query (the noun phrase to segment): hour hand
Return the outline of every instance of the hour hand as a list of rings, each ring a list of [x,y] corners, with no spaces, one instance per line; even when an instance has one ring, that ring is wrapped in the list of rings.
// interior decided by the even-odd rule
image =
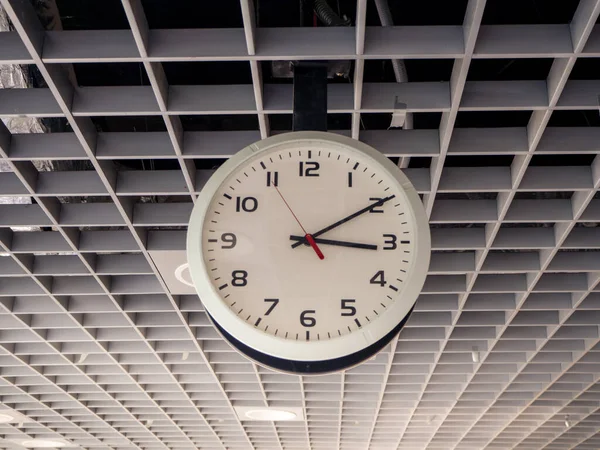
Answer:
[[[314,238],[314,241],[318,244],[337,246],[347,247],[370,250],[377,250],[377,245],[360,243],[351,242],[318,238]],[[290,235],[290,240],[295,241],[302,243],[305,243],[305,236]]]

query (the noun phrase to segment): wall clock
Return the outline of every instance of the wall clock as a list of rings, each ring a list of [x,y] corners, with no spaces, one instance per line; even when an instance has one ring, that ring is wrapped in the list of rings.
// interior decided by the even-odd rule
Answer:
[[[430,232],[423,206],[413,186],[402,172],[378,151],[356,140],[325,132],[296,132],[275,136],[250,145],[225,162],[210,179],[201,192],[192,213],[187,234],[187,251],[191,277],[209,316],[218,330],[231,345],[256,362],[282,371],[296,373],[321,373],[334,371],[355,365],[379,351],[398,333],[408,317],[422,288],[428,269],[430,254]]]

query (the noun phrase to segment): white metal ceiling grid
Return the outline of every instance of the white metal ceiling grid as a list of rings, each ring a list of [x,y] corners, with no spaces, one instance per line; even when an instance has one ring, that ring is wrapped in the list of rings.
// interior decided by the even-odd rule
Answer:
[[[600,445],[600,257],[600,228],[580,225],[600,221],[600,156],[587,166],[568,166],[568,154],[598,154],[599,128],[546,127],[554,110],[597,110],[600,81],[568,80],[577,58],[600,57],[599,0],[582,0],[570,25],[481,26],[486,1],[469,0],[463,27],[365,27],[366,0],[358,0],[356,27],[339,28],[257,29],[250,1],[240,1],[245,29],[149,30],[140,1],[122,1],[132,31],[44,31],[28,0],[0,0],[17,31],[0,33],[0,64],[36,64],[49,88],[0,90],[0,116],[66,117],[74,132],[11,136],[5,127],[0,128],[0,153],[14,173],[0,173],[0,196],[29,196],[34,205],[0,205],[0,246],[9,257],[0,258],[0,401],[30,417],[31,422],[0,425],[1,447],[18,448],[8,440],[30,437],[63,437],[83,448],[430,449],[597,449]],[[278,374],[252,364],[231,350],[211,327],[197,296],[171,296],[147,252],[154,247],[184,248],[185,230],[167,228],[186,226],[194,197],[209,174],[195,168],[194,159],[229,156],[247,143],[269,135],[268,114],[291,113],[291,85],[262,85],[260,60],[351,58],[355,60],[354,84],[329,86],[329,111],[353,114],[351,135],[373,145],[392,157],[432,157],[431,169],[404,169],[422,195],[431,220],[434,254],[424,291],[403,333],[375,359],[345,373],[313,378]],[[364,60],[394,58],[456,58],[450,83],[363,83]],[[161,62],[178,61],[249,60],[253,86],[169,86]],[[142,61],[150,80],[150,87],[71,87],[62,68],[69,63]],[[555,58],[547,81],[466,81],[472,58]],[[412,112],[442,112],[440,130],[360,131],[360,113],[391,112],[396,94]],[[246,114],[257,114],[260,132],[183,132],[180,114]],[[454,128],[458,111],[512,111],[533,110],[527,128]],[[97,133],[90,116],[156,115],[165,119],[166,133]],[[303,406],[307,421],[270,423],[239,421],[232,408],[238,406]],[[111,161],[121,158],[170,158],[178,161],[181,171],[116,171]],[[511,167],[445,167],[446,156],[515,154]],[[89,160],[95,171],[38,172],[32,160]],[[188,203],[135,203],[136,196],[189,195]],[[566,155],[564,167],[542,167],[529,164],[536,155]],[[106,197],[104,203],[63,203],[56,197]],[[522,198],[532,192],[572,193],[571,198]],[[452,194],[497,193],[472,199],[448,199]],[[12,231],[22,227],[52,227],[52,231]],[[547,227],[529,227],[533,223],[554,224]]]

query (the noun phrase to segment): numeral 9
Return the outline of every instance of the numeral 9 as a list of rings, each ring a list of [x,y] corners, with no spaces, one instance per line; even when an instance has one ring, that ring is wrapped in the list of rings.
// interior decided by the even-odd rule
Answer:
[[[226,244],[230,244],[221,246],[222,249],[231,249],[235,247],[237,243],[237,239],[235,234],[231,233],[223,233],[221,237],[221,240]]]

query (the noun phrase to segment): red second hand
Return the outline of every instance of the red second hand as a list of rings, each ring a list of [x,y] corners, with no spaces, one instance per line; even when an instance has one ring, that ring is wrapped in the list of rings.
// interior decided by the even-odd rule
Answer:
[[[322,260],[324,259],[324,255],[318,246],[311,234],[308,234],[286,200],[285,199],[276,185],[273,185],[277,191],[279,195],[298,224],[305,234],[305,238],[320,259]]]
[[[322,260],[324,259],[324,256],[313,237],[311,234],[306,234],[305,237],[308,242],[310,245],[314,250],[319,258]]]

